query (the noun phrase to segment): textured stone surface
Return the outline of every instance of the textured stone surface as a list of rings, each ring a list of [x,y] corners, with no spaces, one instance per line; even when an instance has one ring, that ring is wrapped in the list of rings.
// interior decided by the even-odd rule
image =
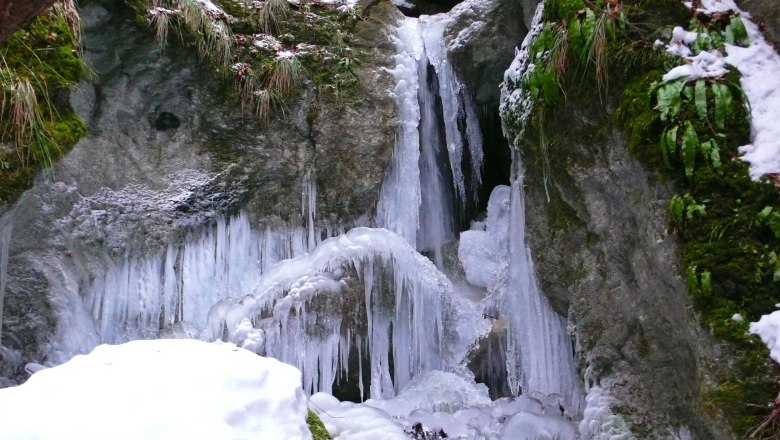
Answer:
[[[748,11],[759,24],[763,26],[764,34],[777,48],[780,43],[780,4],[775,0],[736,0],[741,9]]]
[[[503,80],[503,74],[515,56],[515,48],[520,46],[531,20],[525,20],[526,11],[530,10],[532,16],[536,1],[532,0],[516,1],[504,0],[482,1],[468,0],[455,7],[452,12],[453,22],[447,27],[445,36],[453,65],[472,92],[478,104],[498,107],[499,85]]]
[[[181,242],[194,230],[213,223],[216,217],[245,208],[254,224],[301,223],[301,193],[304,180],[313,175],[319,186],[318,221],[336,223],[371,214],[394,143],[395,119],[392,77],[382,69],[395,53],[383,26],[401,15],[388,1],[380,1],[365,10],[354,44],[367,52],[367,60],[358,69],[361,99],[342,104],[316,95],[308,85],[299,99],[264,128],[251,114],[242,113],[227,84],[196,59],[194,48],[171,45],[161,54],[149,30],[134,25],[129,12],[111,0],[87,2],[81,11],[86,25],[86,56],[97,75],[91,82],[84,82],[71,94],[72,105],[89,127],[89,134],[53,169],[50,178],[39,177],[33,189],[24,194],[16,204],[0,213],[0,223],[13,222],[8,282],[4,304],[3,345],[24,352],[23,361],[45,361],[40,355],[55,325],[57,304],[51,304],[47,294],[66,285],[84,287],[112,261],[148,256],[161,252],[169,242]]]
[[[678,245],[667,229],[666,207],[672,191],[630,155],[620,132],[611,127],[609,116],[597,107],[574,99],[557,110],[548,127],[567,127],[559,132],[560,140],[549,156],[559,158],[551,162],[545,189],[542,162],[533,148],[523,148],[529,241],[542,288],[559,313],[567,313],[575,334],[577,366],[591,384],[608,384],[608,391],[616,400],[611,408],[626,420],[638,439],[667,439],[680,427],[687,427],[696,439],[726,439],[714,423],[698,412],[696,406],[700,391],[699,367],[711,348],[693,314],[678,259]]]

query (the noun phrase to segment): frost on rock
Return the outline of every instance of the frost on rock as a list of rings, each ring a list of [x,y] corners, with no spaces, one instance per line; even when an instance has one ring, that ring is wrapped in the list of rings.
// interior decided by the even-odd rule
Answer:
[[[590,388],[585,399],[586,403],[582,421],[579,424],[579,431],[581,440],[636,440],[628,428],[624,420],[618,415],[612,413],[611,406],[614,400],[602,387],[597,385]]]
[[[295,368],[272,359],[261,357],[230,344],[215,344],[192,340],[132,341],[122,345],[101,345],[87,355],[81,355],[60,366],[38,371],[24,385],[0,390],[0,438],[18,440],[69,440],[136,439],[153,440],[186,439],[242,439],[257,438],[301,440],[312,439],[306,421],[307,399],[300,385],[301,374]]]
[[[759,336],[763,342],[768,348],[770,352],[770,356],[775,362],[780,363],[780,311],[775,311],[770,314],[762,316],[758,322],[751,323],[749,328],[750,332]]]
[[[504,135],[511,143],[517,144],[522,137],[533,108],[532,101],[528,91],[521,86],[535,68],[530,56],[531,45],[533,41],[542,31],[543,25],[544,2],[540,2],[537,7],[533,18],[532,25],[522,43],[520,49],[516,51],[515,57],[510,66],[504,74],[504,80],[501,86],[501,97],[499,109]]]
[[[237,336],[248,334],[246,318],[263,334],[264,346],[258,352],[297,366],[303,371],[305,390],[329,392],[340,374],[348,371],[348,356],[353,348],[365,354],[370,363],[370,397],[376,399],[391,397],[421,371],[444,368],[444,343],[454,337],[448,329],[446,320],[458,315],[450,300],[452,285],[428,259],[417,253],[398,235],[383,229],[355,228],[345,234],[324,241],[309,254],[280,262],[263,275],[248,291],[249,295],[239,299],[227,299],[215,305],[209,314],[206,337],[226,339],[245,346],[248,341]],[[254,335],[250,341],[254,346],[261,339]]]

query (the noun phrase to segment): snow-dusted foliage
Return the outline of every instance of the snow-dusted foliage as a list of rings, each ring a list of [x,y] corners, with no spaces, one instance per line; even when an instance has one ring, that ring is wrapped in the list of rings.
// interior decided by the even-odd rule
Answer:
[[[727,73],[726,64],[737,67],[741,75],[741,85],[750,106],[751,114],[751,143],[740,147],[743,160],[750,162],[750,174],[753,179],[758,179],[763,176],[780,174],[780,126],[776,123],[780,106],[780,55],[764,38],[757,24],[752,21],[750,15],[742,10],[731,0],[703,0],[696,13],[705,15],[722,14],[733,14],[742,22],[747,33],[748,44],[725,44],[726,54],[725,58],[718,50],[703,51],[691,57],[691,45],[697,40],[697,33],[687,31],[678,26],[673,30],[671,42],[666,46],[667,52],[685,58],[685,64],[675,67],[663,76],[663,81],[670,81],[681,78],[692,80],[699,78],[719,78]],[[691,2],[685,2],[690,9],[694,6]]]

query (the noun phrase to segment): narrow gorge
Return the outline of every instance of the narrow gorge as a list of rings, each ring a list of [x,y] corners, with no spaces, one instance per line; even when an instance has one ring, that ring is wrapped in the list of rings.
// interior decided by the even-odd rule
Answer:
[[[67,42],[66,51],[84,62],[84,72],[55,86],[40,110],[56,124],[74,118],[80,124],[48,161],[19,154],[11,118],[15,47],[23,41],[37,57],[58,50],[70,16],[48,11],[0,45],[0,87],[9,71],[0,117],[0,360],[0,439],[40,438],[25,426],[21,393],[66,368],[124,347],[143,365],[142,340],[197,340],[209,342],[211,356],[225,356],[235,345],[263,362],[269,357],[291,366],[291,400],[251,409],[283,427],[265,432],[251,414],[224,416],[233,438],[436,439],[768,439],[780,435],[778,354],[772,334],[780,334],[779,304],[780,200],[771,149],[780,145],[766,121],[780,97],[774,78],[760,91],[750,80],[751,58],[771,72],[780,57],[771,47],[780,14],[769,2],[693,1],[473,0],[247,1],[241,0],[85,1],[61,3],[78,10],[82,35]],[[761,146],[769,164],[758,173],[754,150]],[[245,376],[234,391],[261,385]],[[111,433],[83,430],[86,439]]]

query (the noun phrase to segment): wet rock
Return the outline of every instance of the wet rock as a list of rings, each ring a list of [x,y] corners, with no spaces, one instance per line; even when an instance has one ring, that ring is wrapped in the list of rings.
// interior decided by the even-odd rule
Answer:
[[[336,224],[369,215],[376,202],[381,181],[392,152],[396,124],[392,76],[382,69],[391,62],[394,49],[385,29],[402,15],[389,1],[380,1],[363,11],[352,44],[367,53],[363,63],[355,69],[361,82],[354,94],[362,99],[336,100],[317,94],[313,84],[305,84],[299,99],[290,103],[287,112],[278,112],[267,127],[250,114],[242,113],[227,84],[216,80],[208,64],[199,62],[193,49],[172,44],[161,53],[151,31],[134,23],[132,12],[110,0],[93,0],[82,5],[86,36],[85,57],[98,75],[71,91],[71,105],[88,126],[89,134],[50,171],[54,179],[39,177],[34,187],[0,214],[0,224],[13,223],[1,343],[24,352],[24,361],[47,362],[40,354],[53,348],[46,346],[58,320],[72,312],[50,301],[51,292],[81,292],[112,263],[131,258],[144,258],[164,252],[168,243],[179,243],[220,216],[245,209],[256,226],[286,223],[303,224],[301,198],[303,182],[313,178],[319,186],[317,203],[318,221]]]
[[[753,18],[761,27],[767,39],[773,43],[777,48],[780,43],[780,4],[775,0],[737,0],[739,7],[744,10],[749,12]]]

